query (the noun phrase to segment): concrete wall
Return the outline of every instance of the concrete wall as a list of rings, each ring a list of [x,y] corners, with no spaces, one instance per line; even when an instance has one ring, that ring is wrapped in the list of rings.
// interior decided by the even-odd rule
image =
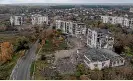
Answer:
[[[97,32],[90,29],[88,29],[87,41],[87,45],[92,48],[96,48],[97,44]],[[91,36],[91,38],[88,37]],[[90,39],[90,43],[89,41]]]
[[[110,66],[113,67],[120,66],[125,64],[125,59],[121,59],[121,61],[119,58],[116,62],[115,60],[110,63]]]
[[[122,25],[123,26],[129,27],[129,21],[131,20],[125,17],[121,17],[113,16],[101,16],[101,18],[104,24],[105,23],[118,24]],[[110,20],[111,19],[113,20]]]
[[[89,69],[93,70],[96,69],[102,70],[104,68],[109,67],[110,63],[110,60],[108,60],[100,62],[96,61],[98,62],[92,62],[88,63],[87,61],[89,60],[84,60],[85,64],[89,67]]]
[[[34,15],[31,17],[32,21],[31,19],[32,25],[38,24],[39,25],[40,25],[44,23],[45,21],[47,25],[48,23],[48,16],[44,16],[36,15],[34,17]]]

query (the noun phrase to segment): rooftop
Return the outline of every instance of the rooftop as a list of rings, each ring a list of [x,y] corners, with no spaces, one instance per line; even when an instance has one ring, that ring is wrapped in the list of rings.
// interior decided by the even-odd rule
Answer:
[[[107,29],[94,28],[91,28],[91,30],[93,30],[97,32],[98,33],[102,33],[106,35],[111,35],[112,33]]]
[[[105,61],[110,59],[111,60],[116,60],[123,57],[121,57],[121,56],[110,50],[106,49],[99,49],[91,48],[93,49],[89,49],[85,54],[85,56],[91,60],[91,62],[100,61]]]

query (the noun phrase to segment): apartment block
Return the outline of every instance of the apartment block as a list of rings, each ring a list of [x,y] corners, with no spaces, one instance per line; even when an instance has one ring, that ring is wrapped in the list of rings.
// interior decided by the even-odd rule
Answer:
[[[16,25],[14,26],[21,25],[22,25],[24,20],[25,19],[21,16],[12,16],[11,15],[10,20],[11,25]]]
[[[79,23],[70,21],[56,20],[56,29],[61,29],[63,32],[64,33],[74,36],[78,37],[79,38],[82,36],[80,35],[85,35],[86,33],[86,25],[83,23]]]
[[[104,24],[105,23],[115,24],[119,24],[123,27],[132,28],[130,25],[130,23],[131,19],[126,16],[124,17],[110,16],[101,16],[101,18]]]
[[[36,25],[34,24],[40,25],[44,23],[48,24],[48,16],[44,16],[37,14],[33,15],[32,14],[31,19],[32,25]]]
[[[96,28],[92,29],[88,29],[87,40],[87,45],[92,48],[103,48],[112,50],[113,49],[114,39],[111,33],[111,31],[110,33],[107,29],[103,29]]]

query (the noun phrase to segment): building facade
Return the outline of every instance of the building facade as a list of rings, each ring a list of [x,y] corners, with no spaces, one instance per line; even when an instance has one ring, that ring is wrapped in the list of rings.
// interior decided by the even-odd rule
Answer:
[[[11,15],[10,20],[11,25],[17,25],[15,26],[19,25],[22,25],[24,20],[22,16],[12,16]]]
[[[79,38],[82,36],[80,35],[85,35],[86,33],[86,25],[83,23],[78,23],[70,21],[56,20],[56,29],[61,29],[63,33],[67,34],[78,37]]]
[[[123,27],[132,28],[131,24],[130,26],[130,21],[132,21],[132,19],[131,19],[126,16],[122,17],[112,16],[101,16],[101,18],[104,24],[105,23],[115,24],[119,24]]]
[[[48,16],[44,16],[37,14],[33,15],[32,14],[31,19],[32,25],[37,25],[35,24],[40,25],[45,23],[48,24]]]
[[[109,31],[105,29],[88,29],[87,40],[87,45],[92,48],[104,48],[112,50],[113,49],[114,39]]]
[[[92,70],[97,69],[101,70],[105,68],[112,67],[121,66],[125,64],[125,59],[119,55],[110,50],[106,49],[89,49],[84,55],[84,62],[87,67]]]
[[[133,8],[130,8],[129,12],[133,13]]]

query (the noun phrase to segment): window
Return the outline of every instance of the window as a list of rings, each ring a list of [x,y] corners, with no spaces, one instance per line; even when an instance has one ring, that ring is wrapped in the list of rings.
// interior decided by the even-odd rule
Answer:
[[[119,65],[119,60],[117,62]]]
[[[117,64],[115,63],[117,62],[113,62],[113,65]]]
[[[103,67],[105,64],[105,62],[103,62],[102,65]]]
[[[125,61],[121,60],[121,64],[122,63]]]
[[[94,64],[95,67],[98,67],[98,64]]]

